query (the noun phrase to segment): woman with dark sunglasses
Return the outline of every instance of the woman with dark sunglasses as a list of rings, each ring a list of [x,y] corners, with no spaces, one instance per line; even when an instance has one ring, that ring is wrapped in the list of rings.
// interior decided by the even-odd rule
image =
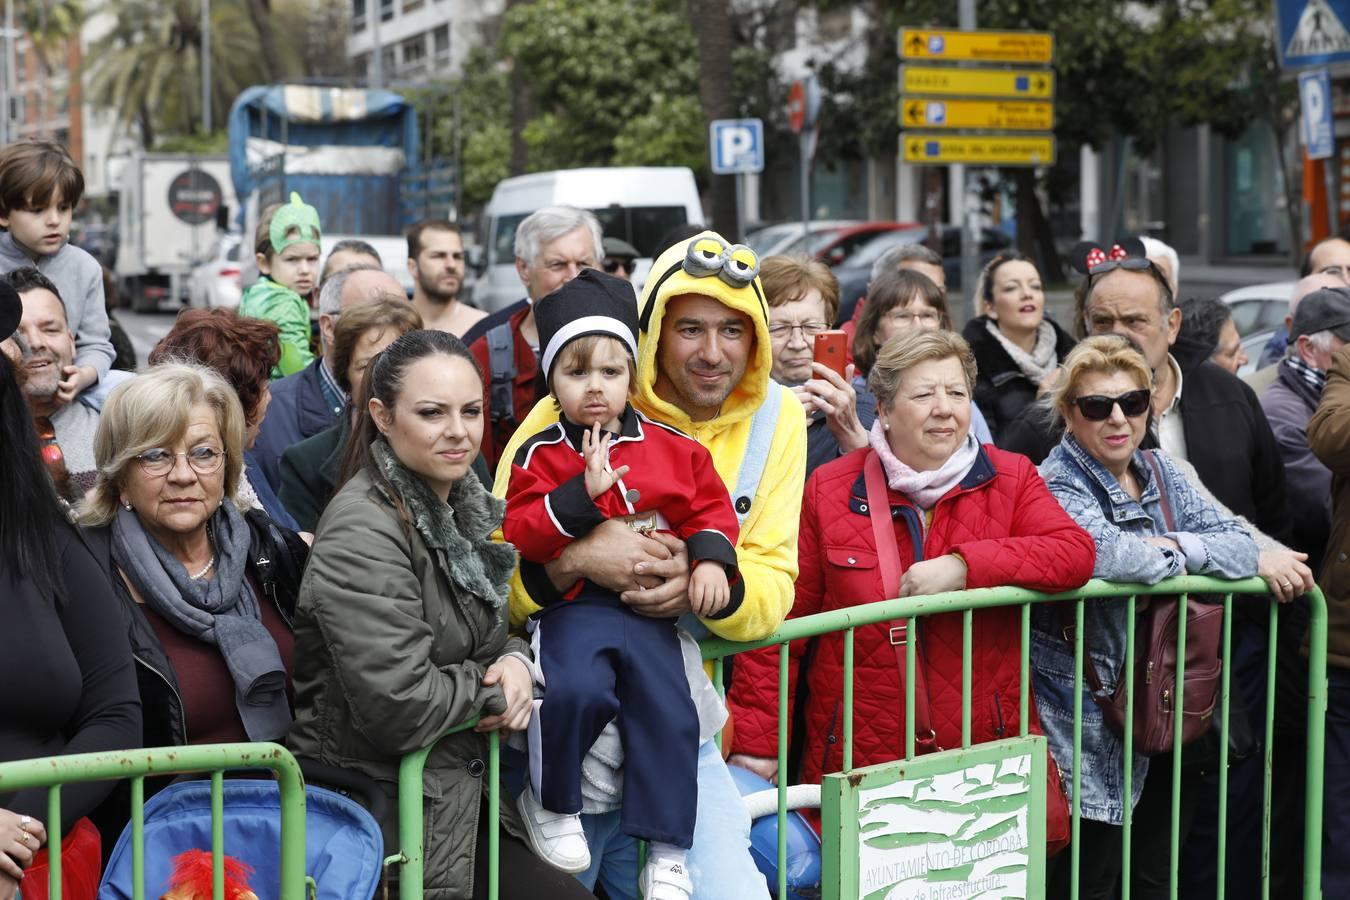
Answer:
[[[1259,549],[1237,520],[1219,511],[1200,495],[1163,451],[1139,449],[1147,431],[1153,379],[1145,358],[1125,338],[1111,335],[1087,338],[1066,357],[1060,380],[1048,399],[1054,414],[1064,421],[1065,435],[1040,468],[1041,474],[1062,506],[1093,538],[1097,549],[1093,577],[1119,582],[1153,584],[1169,577],[1188,573],[1234,579],[1257,575]],[[1080,898],[1114,897],[1122,866],[1121,828],[1126,814],[1133,816],[1132,897],[1167,896],[1170,804],[1137,806],[1148,771],[1148,758],[1136,755],[1132,761],[1132,798],[1123,797],[1124,753],[1123,740],[1108,728],[1086,685],[1082,701]],[[1072,785],[1074,697],[1074,646],[1061,612],[1048,604],[1034,608],[1031,658],[1037,707],[1054,757]],[[1108,696],[1115,688],[1125,657],[1127,607],[1117,597],[1086,602],[1084,641]],[[1049,896],[1067,896],[1068,865],[1060,865],[1051,880]]]

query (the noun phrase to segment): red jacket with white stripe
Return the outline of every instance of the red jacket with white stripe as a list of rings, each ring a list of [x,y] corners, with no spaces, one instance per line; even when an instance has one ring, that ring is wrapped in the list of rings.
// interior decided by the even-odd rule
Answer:
[[[516,546],[523,558],[541,564],[555,559],[570,542],[585,535],[606,519],[653,516],[656,529],[670,532],[686,542],[691,564],[710,559],[726,566],[733,597],[726,610],[733,610],[741,601],[744,587],[736,573],[736,552],[739,524],[726,487],[715,468],[709,452],[694,439],[669,426],[651,420],[629,405],[622,416],[620,433],[612,438],[608,450],[609,465],[615,470],[627,464],[631,470],[608,491],[592,500],[585,486],[585,461],[581,452],[583,428],[564,418],[524,442],[513,461],[503,530],[506,540]]]
[[[963,481],[939,500],[926,527],[923,515],[902,493],[888,492],[903,569],[917,561],[955,552],[967,562],[967,588],[1014,586],[1056,593],[1083,585],[1091,575],[1096,554],[1092,538],[1067,515],[1027,458],[986,445]],[[862,464],[871,450],[865,447],[819,468],[807,482],[801,517],[798,578],[792,617],[886,600],[867,503]],[[889,626],[900,622],[857,627],[855,641],[854,767],[890,761],[904,756],[904,693]],[[1020,608],[1012,606],[974,612],[971,701],[972,744],[1019,734]],[[822,773],[842,770],[843,703],[843,631],[815,638],[806,678],[805,740],[800,782],[819,783]],[[962,614],[954,613],[919,618],[919,663],[925,667],[932,724],[942,749],[961,746]],[[777,756],[778,650],[769,648],[736,656],[730,704],[735,717],[734,752],[761,757]],[[808,641],[791,645],[789,701],[794,697],[799,670]],[[1029,713],[1031,731],[1041,733],[1034,705]]]

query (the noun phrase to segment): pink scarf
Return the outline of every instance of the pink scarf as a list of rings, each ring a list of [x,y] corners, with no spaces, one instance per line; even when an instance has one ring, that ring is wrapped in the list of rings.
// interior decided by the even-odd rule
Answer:
[[[918,472],[897,458],[888,443],[882,419],[878,417],[869,433],[869,443],[880,459],[890,488],[904,494],[921,510],[930,510],[937,501],[962,480],[974,465],[979,451],[979,445],[973,433],[968,432],[965,442],[937,470]]]

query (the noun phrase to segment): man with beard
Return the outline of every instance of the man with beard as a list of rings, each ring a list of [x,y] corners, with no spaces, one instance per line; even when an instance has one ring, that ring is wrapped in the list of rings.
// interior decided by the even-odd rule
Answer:
[[[465,256],[459,227],[447,220],[425,219],[413,225],[407,232],[408,269],[414,280],[413,304],[423,319],[424,327],[448,332],[461,338],[475,323],[486,317],[486,313],[458,299],[465,273]]]
[[[13,360],[17,354],[24,363],[24,390],[42,446],[43,457],[51,471],[64,500],[75,504],[93,484],[97,473],[93,447],[99,416],[98,407],[91,401],[89,388],[67,398],[60,391],[64,371],[75,359],[75,339],[70,327],[65,306],[55,285],[34,267],[15,269],[0,277],[2,281],[18,293],[24,307],[18,331],[5,345],[5,352]]]

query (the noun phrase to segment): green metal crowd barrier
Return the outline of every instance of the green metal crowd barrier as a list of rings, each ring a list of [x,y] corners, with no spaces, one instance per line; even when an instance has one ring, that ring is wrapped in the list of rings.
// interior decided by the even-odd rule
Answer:
[[[1093,580],[1078,590],[1052,596],[1015,588],[981,589],[891,600],[789,620],[775,635],[753,644],[710,639],[701,643],[704,658],[713,662],[714,682],[722,690],[724,659],[752,649],[779,647],[778,772],[787,774],[789,642],[842,631],[844,635],[843,771],[853,771],[854,633],[858,627],[905,619],[912,635],[920,618],[937,614],[963,614],[962,748],[971,747],[971,687],[972,621],[976,610],[1017,605],[1021,611],[1020,735],[1029,734],[1031,610],[1036,603],[1066,601],[1075,603],[1075,689],[1070,859],[1073,897],[1077,897],[1080,866],[1078,839],[1080,827],[1079,786],[1082,710],[1084,601],[1099,598],[1122,598],[1132,615],[1139,596],[1180,595],[1182,605],[1193,594],[1223,595],[1222,653],[1229,659],[1234,596],[1251,595],[1256,603],[1269,591],[1259,578],[1233,582],[1184,575],[1153,586],[1116,584]],[[308,889],[304,865],[304,786],[297,763],[283,747],[273,744],[233,744],[166,748],[57,757],[0,764],[0,796],[22,788],[50,787],[48,822],[60,822],[60,784],[131,778],[135,900],[144,897],[143,799],[145,775],[210,771],[212,780],[215,899],[223,896],[221,781],[225,769],[271,768],[280,782],[282,830],[280,900],[303,900]],[[1320,898],[1324,728],[1327,703],[1325,600],[1317,589],[1309,595],[1306,791],[1305,797],[1304,898]],[[431,746],[402,760],[399,789],[399,830],[401,850],[384,861],[399,868],[399,894],[405,900],[421,900],[424,853],[422,775]],[[1270,896],[1270,823],[1278,607],[1269,602],[1262,825],[1262,897]],[[1231,675],[1226,665],[1221,680],[1219,723],[1220,779],[1218,897],[1224,897],[1228,733]],[[489,897],[496,900],[499,889],[499,742],[496,733],[489,735]],[[1170,882],[1171,896],[1178,897],[1181,754],[1173,752]],[[906,645],[905,759],[915,758],[914,684],[915,652],[912,641]],[[778,897],[787,896],[786,838],[787,778],[778,779]],[[1131,816],[1127,815],[1123,829],[1123,898],[1129,899]],[[52,841],[51,896],[61,897],[59,841]],[[1123,682],[1133,685],[1134,629],[1130,614]],[[1124,796],[1131,796],[1132,735],[1126,730]],[[1176,694],[1183,695],[1184,653],[1178,663]],[[1177,716],[1172,749],[1180,747],[1181,719]],[[1179,616],[1179,646],[1185,646],[1185,615]],[[1125,722],[1133,722],[1131,696]],[[446,733],[472,727],[476,719]]]
[[[1071,897],[1078,897],[1080,865],[1078,841],[1081,815],[1079,791],[1083,686],[1083,624],[1086,599],[1123,598],[1129,612],[1123,683],[1128,685],[1124,763],[1124,796],[1132,796],[1134,615],[1138,596],[1179,595],[1183,613],[1178,616],[1178,646],[1186,646],[1184,605],[1193,594],[1223,595],[1222,658],[1230,659],[1234,595],[1269,595],[1269,588],[1261,578],[1231,581],[1185,575],[1150,586],[1091,581],[1079,589],[1051,596],[1017,588],[992,588],[897,599],[826,612],[788,621],[771,637],[753,644],[711,639],[702,643],[703,658],[714,661],[714,683],[723,690],[723,660],[755,648],[779,647],[778,720],[778,771],[787,773],[789,642],[844,631],[843,770],[849,773],[853,768],[854,634],[857,627],[905,619],[909,634],[917,634],[917,620],[929,615],[959,613],[963,615],[962,748],[971,747],[972,620],[976,610],[1019,605],[1021,614],[1020,736],[1029,735],[1031,608],[1035,603],[1074,601],[1074,723],[1071,801]],[[1308,663],[1309,669],[1303,880],[1305,900],[1320,897],[1323,755],[1327,701],[1326,648],[1326,605],[1320,589],[1309,593]],[[1262,833],[1262,898],[1270,896],[1270,822],[1278,624],[1276,603],[1269,599],[1265,724]],[[1223,899],[1227,824],[1228,731],[1232,667],[1223,666],[1219,715],[1218,897]],[[1170,897],[1178,898],[1179,842],[1182,719],[1177,715],[1173,738],[1170,883]],[[915,758],[915,642],[906,643],[904,759]],[[778,779],[778,897],[786,897],[786,778]],[[1130,897],[1131,813],[1123,826],[1122,899]],[[1175,693],[1184,696],[1184,654],[1179,654]]]

